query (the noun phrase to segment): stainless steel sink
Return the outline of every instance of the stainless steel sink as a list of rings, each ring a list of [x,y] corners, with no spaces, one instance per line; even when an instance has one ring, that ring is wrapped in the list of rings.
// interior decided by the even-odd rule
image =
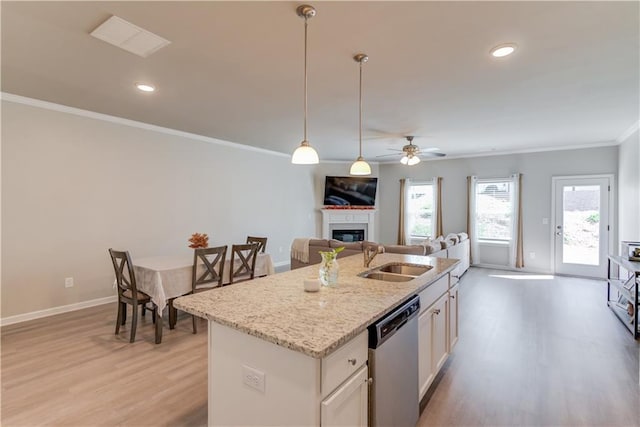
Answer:
[[[377,270],[366,272],[361,274],[361,277],[385,281],[398,282],[404,282],[409,281],[415,278],[414,276],[405,275],[382,272]]]
[[[384,265],[379,268],[379,271],[384,272],[414,276],[416,277],[427,272],[434,267],[428,266],[412,264],[402,263],[390,263]]]
[[[359,274],[360,277],[384,281],[395,282],[404,282],[412,280],[433,268],[432,266],[427,266],[415,264],[392,262],[364,272]]]

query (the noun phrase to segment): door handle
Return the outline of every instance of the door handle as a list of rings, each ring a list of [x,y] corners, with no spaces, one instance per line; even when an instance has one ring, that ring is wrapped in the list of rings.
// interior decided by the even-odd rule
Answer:
[[[561,236],[562,235],[562,231],[559,231],[555,233],[557,236]]]

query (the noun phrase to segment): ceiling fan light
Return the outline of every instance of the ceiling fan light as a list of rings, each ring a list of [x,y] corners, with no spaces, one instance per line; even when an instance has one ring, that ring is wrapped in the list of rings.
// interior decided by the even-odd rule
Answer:
[[[371,175],[371,168],[369,164],[360,156],[356,160],[351,166],[350,171],[350,175],[362,176]]]
[[[411,156],[408,160],[407,164],[410,166],[412,166],[419,163],[420,162],[420,158],[417,156]]]
[[[319,158],[317,153],[315,149],[309,145],[308,141],[303,141],[300,145],[294,152],[292,156],[291,163],[294,164],[319,164]]]
[[[400,161],[403,165],[407,165],[409,160],[409,157],[406,155],[404,155],[400,160]]]

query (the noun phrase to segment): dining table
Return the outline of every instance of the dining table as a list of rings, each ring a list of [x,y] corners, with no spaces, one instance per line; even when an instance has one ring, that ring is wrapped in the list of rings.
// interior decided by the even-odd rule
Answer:
[[[158,308],[158,313],[162,313],[169,300],[189,293],[192,289],[192,271],[194,259],[193,255],[169,255],[140,258],[132,260],[133,268],[136,279],[137,289],[150,296],[151,300]],[[255,271],[255,277],[274,274],[275,270],[271,256],[267,253],[258,253],[256,258]],[[225,261],[223,276],[223,284],[230,283],[230,261],[228,257]],[[234,258],[234,270],[241,266],[241,259]],[[204,272],[205,266],[201,262],[197,268],[197,274]]]

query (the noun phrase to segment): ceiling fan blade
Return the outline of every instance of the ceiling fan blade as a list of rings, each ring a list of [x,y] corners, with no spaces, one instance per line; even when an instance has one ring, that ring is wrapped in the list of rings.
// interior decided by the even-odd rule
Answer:
[[[418,154],[421,157],[443,157],[447,155],[445,153],[433,152],[422,152]]]
[[[400,153],[391,153],[393,154],[389,154],[374,156],[377,158],[384,157],[399,156]]]
[[[434,147],[430,147],[428,148],[420,149],[421,152],[430,152],[439,151],[439,148]]]

